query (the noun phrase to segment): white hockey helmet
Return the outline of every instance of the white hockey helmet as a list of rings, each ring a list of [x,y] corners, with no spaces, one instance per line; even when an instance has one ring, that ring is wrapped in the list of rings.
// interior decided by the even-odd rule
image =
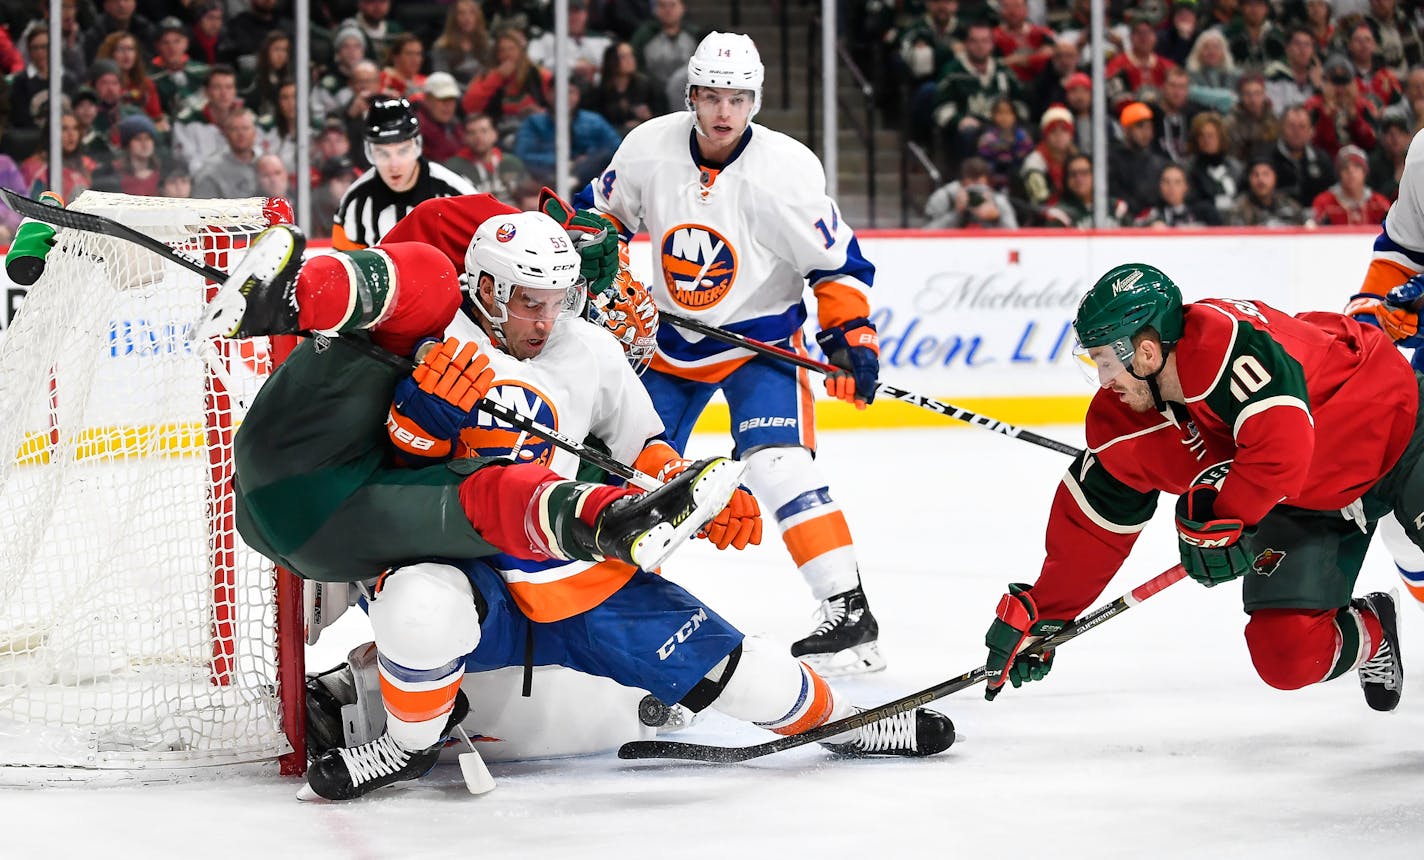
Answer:
[[[748,121],[755,117],[761,106],[764,70],[758,51],[751,37],[746,35],[713,31],[703,38],[688,62],[685,92],[685,106],[696,115],[691,98],[691,89],[695,86],[749,90],[754,93],[754,102]]]
[[[522,212],[487,219],[478,228],[467,250],[465,261],[465,285],[477,309],[492,323],[499,338],[503,339],[501,324],[509,320],[510,301],[518,287],[540,291],[558,291],[557,319],[581,315],[586,295],[586,284],[580,274],[581,259],[565,229],[542,212]],[[478,296],[478,285],[483,275],[491,276],[494,308],[487,308]]]

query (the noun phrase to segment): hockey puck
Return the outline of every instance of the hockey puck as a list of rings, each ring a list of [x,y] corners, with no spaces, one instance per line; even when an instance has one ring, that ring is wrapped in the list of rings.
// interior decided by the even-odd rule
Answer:
[[[638,714],[640,722],[645,726],[655,728],[664,726],[668,721],[671,711],[670,707],[649,693],[638,704]]]

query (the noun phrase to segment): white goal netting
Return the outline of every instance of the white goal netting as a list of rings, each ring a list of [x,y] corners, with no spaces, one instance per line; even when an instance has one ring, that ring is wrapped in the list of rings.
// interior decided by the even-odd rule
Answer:
[[[202,278],[139,246],[98,234],[61,230],[43,274],[0,339],[0,726],[0,780],[25,779],[47,768],[133,769],[177,768],[272,759],[291,750],[281,729],[273,565],[242,543],[233,529],[231,440],[240,405],[223,390],[185,337],[210,292]],[[88,193],[70,206],[116,219],[218,269],[230,269],[251,236],[268,224],[263,200],[173,200]],[[228,372],[243,398],[251,397],[269,370],[265,339],[222,344]]]

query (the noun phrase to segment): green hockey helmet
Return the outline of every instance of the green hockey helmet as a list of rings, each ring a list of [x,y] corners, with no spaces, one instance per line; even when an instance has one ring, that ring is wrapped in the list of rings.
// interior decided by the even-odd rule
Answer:
[[[1164,344],[1172,344],[1181,338],[1184,324],[1182,295],[1176,284],[1156,267],[1140,263],[1118,265],[1101,276],[1080,302],[1074,320],[1074,328],[1080,349],[1090,355],[1090,361],[1097,366],[1099,381],[1105,385],[1125,368],[1130,370],[1134,352],[1133,337],[1148,327],[1153,328]]]

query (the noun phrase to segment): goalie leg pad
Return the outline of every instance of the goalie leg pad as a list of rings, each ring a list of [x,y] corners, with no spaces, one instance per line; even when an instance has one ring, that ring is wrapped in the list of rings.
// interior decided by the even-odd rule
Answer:
[[[743,458],[748,465],[744,479],[766,511],[772,511],[787,548],[818,601],[860,586],[857,561],[850,531],[844,515],[806,448],[790,446],[756,448]]]
[[[384,577],[368,610],[377,644],[381,690],[387,716],[387,729],[394,740],[408,750],[424,750],[440,740],[464,673],[465,656],[480,643],[480,615],[475,591],[464,573],[447,564],[423,563],[397,569]]]

